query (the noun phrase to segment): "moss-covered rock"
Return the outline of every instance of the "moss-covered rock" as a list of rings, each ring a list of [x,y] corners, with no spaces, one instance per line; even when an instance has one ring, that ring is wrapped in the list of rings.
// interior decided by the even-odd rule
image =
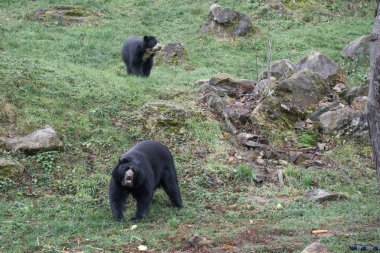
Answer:
[[[171,133],[181,132],[186,125],[186,120],[193,114],[191,111],[187,110],[180,106],[175,104],[171,104],[160,102],[156,102],[154,103],[150,103],[146,105],[144,109],[145,115],[145,120],[146,124],[145,127],[152,131],[157,128],[163,129]]]
[[[319,101],[326,97],[332,96],[332,92],[327,81],[318,74],[308,69],[295,73],[291,78],[290,78],[275,86],[271,95],[263,99],[261,103],[252,111],[250,118],[251,122],[268,128],[292,128],[298,120],[304,120],[306,116],[315,110]]]
[[[78,24],[82,23],[91,22],[91,23],[99,21],[100,17],[105,14],[103,10],[89,10],[81,6],[64,5],[62,6],[55,6],[47,9],[39,8],[30,13],[26,15],[26,19],[35,21],[46,22],[53,22],[59,25],[66,26],[70,26],[74,24]]]
[[[348,59],[356,59],[366,61],[369,65],[370,47],[369,45],[370,41],[370,37],[369,35],[365,35],[355,40],[350,43],[342,50],[341,55],[343,58]]]
[[[331,86],[334,86],[339,83],[347,83],[347,79],[345,75],[343,70],[334,62],[329,58],[325,56],[318,52],[312,52],[312,53],[300,60],[300,61],[297,65],[297,70],[300,71],[307,69],[309,69],[319,74],[330,83]]]
[[[294,74],[296,70],[296,66],[291,62],[289,60],[283,59],[284,60],[279,60],[272,63],[270,67],[270,71],[271,71],[270,75],[280,81],[284,80],[288,78]],[[268,70],[266,69],[261,73],[259,78],[260,80],[267,79],[268,77]]]
[[[224,8],[217,4],[210,5],[210,9],[208,18],[205,24],[201,27],[200,31],[206,33],[210,33],[216,35],[217,37],[224,38],[248,35],[257,31],[258,31],[258,28],[254,27],[251,22],[247,15],[237,12],[230,8]]]
[[[10,179],[14,180],[14,181],[19,179],[23,174],[25,169],[24,166],[19,163],[3,159],[0,159],[0,179],[10,178]]]
[[[158,52],[156,56],[156,60],[158,64],[159,63],[163,62],[169,64],[179,65],[181,64],[188,59],[188,55],[183,45],[182,44],[177,42],[178,43],[170,43],[163,47],[163,49]]]

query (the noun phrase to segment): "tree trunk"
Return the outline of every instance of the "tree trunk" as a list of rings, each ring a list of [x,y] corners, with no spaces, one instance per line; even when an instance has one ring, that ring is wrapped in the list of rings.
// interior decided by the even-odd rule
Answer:
[[[380,190],[380,0],[377,0],[377,6],[374,25],[372,30],[370,44],[370,65],[371,63],[370,82],[369,89],[367,106],[366,111],[368,119],[369,129],[370,136],[373,150],[373,157],[375,166],[377,173],[377,179],[379,188]]]

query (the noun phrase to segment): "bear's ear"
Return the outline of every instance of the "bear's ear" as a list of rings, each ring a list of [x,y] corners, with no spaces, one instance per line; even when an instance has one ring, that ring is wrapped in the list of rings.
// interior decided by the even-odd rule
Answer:
[[[128,163],[130,162],[129,158],[124,157],[120,157],[119,160],[119,164]]]
[[[148,42],[149,41],[149,37],[148,36],[144,36],[144,38],[143,36],[144,42]]]

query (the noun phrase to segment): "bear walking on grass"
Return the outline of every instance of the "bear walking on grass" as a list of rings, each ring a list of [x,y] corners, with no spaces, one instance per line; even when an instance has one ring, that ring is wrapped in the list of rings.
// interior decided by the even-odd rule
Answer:
[[[183,206],[174,163],[173,156],[167,147],[155,141],[149,140],[145,140],[135,145],[127,152],[121,156],[117,164],[113,169],[110,183],[109,194],[109,198],[112,214],[116,221],[121,221],[124,217],[123,213],[125,209],[125,203],[128,195],[132,195],[136,199],[137,205],[136,213],[130,220],[139,220],[148,214],[152,201],[154,190],[161,186],[169,197],[174,207],[182,208]]]
[[[122,51],[122,56],[123,60],[127,67],[128,74],[140,76],[147,77],[149,76],[153,65],[153,60],[154,56],[157,51],[161,50],[161,46],[157,40],[154,36],[144,36],[143,39],[133,36],[127,39],[124,43]]]

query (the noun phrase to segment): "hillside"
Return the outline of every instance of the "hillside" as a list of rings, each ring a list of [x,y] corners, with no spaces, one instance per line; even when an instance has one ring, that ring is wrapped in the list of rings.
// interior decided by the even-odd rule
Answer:
[[[0,159],[19,163],[24,167],[21,174],[10,179],[5,168],[0,171],[0,252],[139,252],[138,245],[146,245],[149,252],[300,252],[311,243],[319,240],[333,252],[350,252],[349,244],[380,245],[379,196],[369,143],[364,140],[325,134],[314,129],[301,130],[265,127],[248,123],[237,126],[239,132],[250,131],[264,139],[266,147],[280,156],[285,152],[300,151],[307,153],[306,162],[314,162],[310,167],[281,158],[258,160],[265,156],[265,150],[248,148],[240,145],[236,135],[226,128],[224,118],[210,109],[202,98],[198,80],[208,80],[221,72],[256,84],[262,71],[268,68],[269,41],[272,61],[284,59],[296,63],[312,52],[317,51],[328,57],[344,70],[349,88],[364,85],[369,73],[369,62],[343,59],[340,54],[349,43],[371,31],[375,3],[368,1],[341,1],[284,0],[282,10],[278,10],[274,1],[255,0],[245,1],[224,0],[217,3],[246,14],[254,26],[253,32],[247,36],[223,38],[199,31],[207,19],[212,1],[136,0],[51,0],[47,1],[1,0],[0,6],[0,136],[12,137],[25,136],[48,125],[56,131],[62,143],[61,148],[40,152],[11,151],[0,143]],[[164,191],[156,190],[149,215],[140,222],[114,222],[108,204],[108,187],[112,170],[122,153],[142,139],[152,139],[165,143],[173,154],[185,208],[179,210],[172,208]],[[180,65],[157,60],[149,78],[128,76],[120,52],[124,40],[131,35],[155,35],[162,45],[178,42],[185,48],[187,57]],[[314,189],[322,189],[342,195],[338,200],[319,203],[309,200],[305,194]],[[37,15],[58,6],[75,6],[68,19]],[[136,203],[129,197],[125,217],[133,217]],[[315,235],[310,232],[319,229],[328,230],[327,234]],[[318,149],[317,142],[330,148]]]

